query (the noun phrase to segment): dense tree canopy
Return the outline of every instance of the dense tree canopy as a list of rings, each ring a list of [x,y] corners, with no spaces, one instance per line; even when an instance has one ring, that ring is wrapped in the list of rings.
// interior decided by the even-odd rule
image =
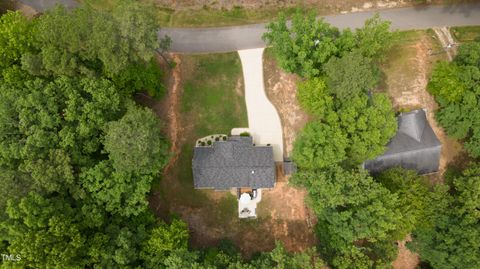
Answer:
[[[156,220],[147,208],[146,194],[150,191],[151,183],[168,159],[168,143],[160,133],[160,124],[152,112],[131,102],[131,93],[148,88],[157,94],[156,86],[160,86],[159,71],[152,58],[158,45],[155,17],[151,10],[133,1],[124,1],[114,13],[102,12],[83,7],[70,12],[58,7],[30,20],[17,13],[10,12],[0,17],[0,179],[6,188],[0,200],[0,206],[8,210],[0,215],[1,253],[16,253],[23,259],[11,265],[26,268],[82,268],[89,267],[110,268],[143,266],[145,261],[141,254],[144,242],[159,235],[155,233]],[[166,234],[178,238],[177,223],[159,225],[168,230],[171,226],[174,231]],[[178,239],[184,245],[188,239],[184,236]],[[134,162],[127,157],[139,157]],[[145,249],[146,255],[154,256]],[[145,77],[149,80],[140,83]],[[126,156],[127,151],[133,155]]]
[[[477,268],[480,263],[480,216],[479,212],[480,204],[480,169],[476,166],[466,170],[459,175],[454,176],[452,185],[449,190],[447,186],[441,185],[437,187],[435,194],[428,208],[427,217],[428,223],[421,226],[414,232],[413,236],[414,240],[409,247],[420,254],[422,260],[426,261],[434,268]]]
[[[465,139],[465,147],[469,154],[474,157],[480,156],[480,108],[479,104],[480,96],[480,63],[479,56],[480,42],[474,42],[467,44],[463,44],[459,47],[458,54],[453,63],[442,62],[436,65],[432,73],[432,77],[427,89],[433,94],[440,105],[440,109],[437,111],[436,116],[439,122],[446,130],[448,134],[458,139]]]
[[[93,75],[99,70],[107,76],[112,76],[127,68],[130,63],[149,62],[159,45],[156,32],[158,27],[152,9],[132,1],[125,1],[114,9],[113,14],[94,10],[86,6],[68,12],[63,6],[58,6],[39,17],[35,24],[35,46],[39,52],[26,55],[23,58],[24,68],[35,74],[72,75],[80,74]]]
[[[341,31],[320,19],[317,18],[315,12],[310,12],[306,14],[299,11],[292,18],[291,26],[287,25],[286,16],[281,15],[278,21],[267,24],[267,31],[263,37],[267,44],[272,46],[273,51],[281,67],[288,72],[294,73],[307,78],[318,76],[324,73],[324,65],[333,57],[341,57],[354,49],[358,49],[362,55],[368,58],[379,59],[392,46],[395,39],[395,33],[390,32],[390,22],[381,20],[378,14],[365,22],[365,26],[353,32],[349,29]]]
[[[22,55],[32,50],[33,40],[33,35],[31,23],[24,16],[17,12],[8,11],[8,12],[0,17],[0,71],[5,68],[9,67],[14,64],[19,64]]]
[[[398,194],[394,194],[371,178],[366,171],[346,171],[336,165],[327,170],[307,170],[296,173],[292,179],[294,183],[307,187],[309,193],[308,202],[318,217],[317,232],[322,246],[321,250],[335,268],[369,268],[388,264],[395,256],[394,235],[400,227],[402,220],[402,212],[398,209],[399,201]]]
[[[380,72],[377,66],[372,62],[371,58],[364,57],[358,49],[345,54],[342,58],[333,57],[326,63],[324,69],[325,69],[326,79],[329,91],[337,98],[342,99],[348,99],[353,96],[354,97],[361,93],[372,90],[377,86],[380,78]]]
[[[396,168],[392,168],[376,176],[375,179],[390,191],[398,195],[398,207],[402,215],[402,220],[398,225],[397,231],[394,237],[400,240],[404,238],[417,227],[424,224],[427,220],[426,211],[430,204],[431,193],[429,189],[429,185],[426,181],[426,179],[420,176],[413,170],[406,170],[398,167]]]
[[[322,168],[346,160],[346,165],[357,165],[369,159],[374,158],[385,151],[385,146],[396,131],[397,125],[390,101],[384,94],[376,93],[369,96],[362,93],[345,100],[336,100],[333,95],[325,94],[324,85],[315,80],[301,85],[299,89],[299,97],[301,105],[318,117],[315,122],[309,123],[296,139],[293,156],[299,167],[308,168]]]
[[[120,120],[111,122],[106,125],[105,146],[105,150],[108,154],[113,166],[117,171],[128,172],[136,172],[142,174],[149,174],[158,172],[166,163],[167,158],[169,154],[169,147],[167,142],[163,137],[160,131],[160,122],[150,109],[144,108],[139,108],[134,105],[130,105],[125,115]]]
[[[309,122],[300,134],[295,143],[293,154],[293,158],[299,167],[310,169],[321,168],[325,168],[343,161],[346,159],[346,149],[348,142],[347,137],[337,125],[328,125],[321,122]]]

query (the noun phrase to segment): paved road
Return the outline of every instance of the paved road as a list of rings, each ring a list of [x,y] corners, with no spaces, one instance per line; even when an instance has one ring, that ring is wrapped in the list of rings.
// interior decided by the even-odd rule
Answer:
[[[27,5],[31,7],[38,12],[42,12],[53,7],[58,4],[61,4],[68,8],[73,8],[79,5],[78,4],[75,0],[19,0],[19,2],[25,5]]]
[[[173,40],[171,52],[189,53],[227,52],[248,49],[265,47],[265,43],[260,39],[265,30],[265,24],[255,24],[250,25],[231,27],[209,28],[197,29],[175,28],[167,28],[159,30],[159,36],[162,37],[166,34],[170,36]],[[379,12],[381,17],[384,19],[392,21],[392,28],[401,30],[418,29],[424,29],[433,27],[450,26],[480,25],[480,3],[473,4],[461,4],[450,6],[434,6],[402,8],[384,10]],[[365,20],[373,15],[375,12],[360,12],[340,15],[325,16],[325,20],[333,25],[342,29],[347,27],[354,28],[362,27]]]
[[[274,159],[278,162],[283,160],[283,138],[280,118],[275,108],[267,97],[264,89],[263,66],[262,58],[263,54],[263,48],[256,49],[242,50],[238,51],[242,65],[243,75],[245,87],[245,96],[250,134],[253,136],[254,144],[261,145],[271,144],[273,148]]]

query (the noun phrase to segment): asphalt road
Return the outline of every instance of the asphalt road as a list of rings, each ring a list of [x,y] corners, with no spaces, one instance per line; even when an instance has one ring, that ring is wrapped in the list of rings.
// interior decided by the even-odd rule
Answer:
[[[241,26],[213,28],[162,28],[159,32],[160,37],[167,35],[171,37],[173,41],[171,48],[171,52],[186,53],[194,53],[227,52],[248,49],[265,47],[265,43],[260,39],[265,30],[265,24],[253,24]],[[450,26],[480,25],[480,3],[473,4],[460,4],[445,6],[436,6],[414,7],[391,9],[379,11],[381,17],[392,22],[392,28],[401,30],[418,29],[424,29],[433,27]],[[341,29],[346,27],[355,28],[362,27],[365,20],[373,15],[374,11],[349,13],[349,14],[325,16],[325,20],[335,26]],[[40,12],[50,8],[59,3],[71,8],[77,6],[76,0],[19,0],[25,4],[31,6],[35,9]]]
[[[73,8],[77,6],[79,4],[74,0],[19,0],[22,4],[27,5],[39,12],[42,12],[53,7],[58,4],[61,4],[68,8]]]
[[[171,51],[181,53],[196,53],[227,52],[248,49],[265,47],[265,43],[260,39],[265,30],[265,24],[252,24],[252,25],[212,28],[162,28],[159,32],[160,37],[167,35],[172,38],[172,42]],[[480,25],[480,3],[473,4],[461,4],[449,6],[437,6],[415,7],[391,9],[379,11],[381,17],[392,22],[392,28],[401,30],[422,29],[445,26],[455,26]],[[373,11],[367,12],[351,13],[340,15],[333,15],[324,17],[326,21],[341,29],[348,27],[353,28],[358,28],[363,26],[365,20],[373,15]]]

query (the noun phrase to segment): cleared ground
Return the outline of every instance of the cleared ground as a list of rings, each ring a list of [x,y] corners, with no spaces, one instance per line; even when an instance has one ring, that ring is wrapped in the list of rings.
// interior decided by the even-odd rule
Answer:
[[[279,68],[275,59],[271,52],[271,50],[267,48],[264,53],[263,61],[264,73],[264,78],[266,94],[277,110],[281,119],[282,124],[284,147],[285,155],[290,156],[297,133],[302,129],[309,119],[308,115],[301,109],[296,97],[296,85],[301,79],[296,75],[287,73]]]
[[[263,192],[262,202],[258,206],[258,220],[239,220],[237,216],[237,202],[235,196],[227,192],[218,192],[210,190],[194,190],[191,169],[191,161],[195,139],[213,133],[228,133],[232,127],[247,126],[243,79],[240,61],[236,53],[229,54],[195,55],[177,55],[173,57],[177,65],[168,76],[169,93],[165,100],[155,101],[142,96],[142,102],[153,108],[166,123],[166,131],[172,142],[172,161],[167,168],[161,181],[156,184],[150,196],[150,205],[159,217],[167,219],[174,215],[178,216],[188,222],[191,232],[191,242],[194,247],[215,246],[220,240],[225,238],[233,241],[247,257],[257,252],[271,250],[277,240],[283,241],[288,250],[296,251],[315,245],[315,238],[313,234],[311,215],[303,203],[305,191],[291,188],[286,185],[286,180],[280,173],[277,185],[273,190]]]
[[[447,60],[447,56],[437,37],[433,31],[429,30],[427,31],[413,31],[401,32],[400,43],[389,52],[386,62],[382,67],[385,76],[384,83],[381,88],[386,90],[392,100],[394,107],[397,111],[407,111],[418,108],[423,108],[427,110],[427,118],[435,133],[442,143],[442,151],[440,163],[440,174],[433,178],[435,180],[441,180],[438,176],[445,171],[448,164],[455,161],[456,158],[461,157],[462,147],[458,141],[447,136],[443,130],[436,122],[434,116],[434,112],[438,107],[432,95],[429,94],[426,88],[431,71],[435,62],[442,60]]]

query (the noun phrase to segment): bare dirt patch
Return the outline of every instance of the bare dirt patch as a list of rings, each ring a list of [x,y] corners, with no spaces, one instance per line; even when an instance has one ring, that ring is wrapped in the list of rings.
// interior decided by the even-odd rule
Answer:
[[[287,73],[279,68],[273,56],[268,53],[268,48],[263,57],[264,75],[265,89],[267,96],[278,111],[282,124],[284,144],[284,155],[289,156],[293,150],[293,146],[297,133],[302,129],[309,119],[308,115],[301,109],[296,97],[297,89],[296,85],[300,78],[295,75]]]
[[[398,255],[396,259],[393,263],[393,267],[396,269],[411,269],[416,268],[420,261],[419,256],[415,253],[412,252],[407,249],[405,245],[406,243],[412,239],[409,235],[406,240],[398,242]]]

